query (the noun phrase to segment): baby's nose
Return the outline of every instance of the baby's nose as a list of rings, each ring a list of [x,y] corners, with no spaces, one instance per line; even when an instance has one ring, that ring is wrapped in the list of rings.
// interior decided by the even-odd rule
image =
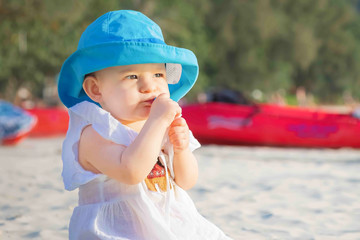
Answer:
[[[143,92],[151,92],[156,90],[157,89],[156,84],[152,76],[143,76],[140,80],[140,91]]]

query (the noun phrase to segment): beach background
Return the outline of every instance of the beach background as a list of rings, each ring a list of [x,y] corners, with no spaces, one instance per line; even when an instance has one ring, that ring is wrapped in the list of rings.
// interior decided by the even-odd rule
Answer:
[[[360,238],[360,151],[352,149],[306,149],[207,145],[195,151],[200,171],[198,183],[189,192],[200,213],[217,225],[228,235],[234,239],[287,239],[308,240],[312,239],[337,240],[355,240]],[[0,239],[50,239],[54,240],[67,239],[69,220],[73,209],[77,204],[77,191],[69,192],[64,190],[61,175],[62,166],[61,159],[61,147],[63,136],[54,138],[28,138],[18,145],[11,147],[0,147]]]
[[[232,90],[236,93],[232,101],[241,104],[269,103],[281,106],[304,107],[342,113],[349,113],[360,109],[360,0],[285,1],[281,0],[240,0],[225,1],[207,0],[191,1],[143,0],[130,1],[109,0],[53,1],[26,0],[0,1],[0,100],[5,100],[25,109],[51,109],[63,108],[57,93],[57,81],[62,64],[76,50],[81,34],[89,24],[106,12],[121,9],[131,9],[143,12],[161,26],[167,44],[189,49],[196,54],[200,68],[198,80],[190,92],[181,100],[182,104],[211,101],[217,92]],[[189,192],[201,214],[224,230],[232,239],[360,240],[360,150],[224,146],[208,145],[196,150],[200,173],[198,183]],[[64,190],[61,175],[62,168],[61,153],[62,136],[49,138],[28,138],[16,146],[0,146],[0,239],[68,239],[68,225],[73,208],[77,205],[77,191],[69,192]],[[58,117],[56,113],[39,126],[46,128],[42,135],[52,135],[61,124],[56,123],[55,128],[46,124]]]

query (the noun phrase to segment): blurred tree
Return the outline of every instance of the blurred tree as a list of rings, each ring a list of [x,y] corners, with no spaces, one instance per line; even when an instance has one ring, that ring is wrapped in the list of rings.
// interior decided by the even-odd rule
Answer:
[[[72,52],[73,48],[72,40],[77,37],[76,33],[72,30],[72,25],[76,24],[78,15],[76,13],[80,6],[74,2],[65,2],[62,4],[57,4],[52,1],[28,0],[26,1],[16,0],[14,1],[2,1],[0,4],[0,30],[2,34],[0,36],[0,64],[1,68],[0,75],[0,88],[3,94],[10,99],[13,97],[16,90],[21,85],[26,86],[31,89],[36,95],[40,95],[46,77],[54,77],[58,71],[64,59]]]
[[[190,49],[197,55],[200,67],[199,79],[190,96],[211,87],[228,87],[249,93],[255,89],[261,89],[266,95],[281,89],[289,92],[300,86],[304,87],[322,101],[335,102],[346,92],[360,98],[360,17],[358,12],[359,0],[307,0],[297,1],[275,0],[232,0],[228,1],[214,0],[183,1],[147,0],[81,0],[77,1],[63,0],[60,5],[57,1],[25,0],[0,1],[0,76],[0,93],[11,101],[18,86],[25,86],[31,89],[34,94],[40,97],[46,79],[55,78],[66,58],[75,50],[81,34],[92,21],[106,12],[118,9],[133,9],[143,12],[160,25],[167,43]]]
[[[217,49],[217,58],[213,68],[214,77],[210,83],[217,86],[221,83],[235,89],[249,91],[257,88],[267,93],[273,92],[278,89],[284,89],[288,91],[298,87],[303,86],[323,101],[333,102],[342,95],[344,91],[349,90],[355,95],[360,96],[359,79],[359,27],[360,18],[353,5],[354,1],[332,0],[324,0],[314,1],[310,0],[296,1],[274,0],[259,0],[247,1],[213,1],[212,10],[207,19],[210,27],[214,33],[215,38],[211,46]]]

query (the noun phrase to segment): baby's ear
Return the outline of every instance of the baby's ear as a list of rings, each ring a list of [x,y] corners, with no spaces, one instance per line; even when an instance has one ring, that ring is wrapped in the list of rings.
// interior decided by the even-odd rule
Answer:
[[[98,103],[100,102],[102,96],[100,90],[99,85],[99,81],[95,76],[89,75],[91,76],[86,76],[83,82],[83,88],[87,95],[94,101]]]

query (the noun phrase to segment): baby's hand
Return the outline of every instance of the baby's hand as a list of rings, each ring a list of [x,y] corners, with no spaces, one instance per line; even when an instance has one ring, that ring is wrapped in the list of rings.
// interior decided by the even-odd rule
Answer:
[[[169,133],[168,133],[170,141],[172,144],[174,148],[174,153],[180,152],[187,149],[189,145],[189,128],[184,118],[180,117],[174,120],[171,124],[169,128]]]
[[[173,122],[176,117],[181,115],[181,109],[178,103],[169,98],[169,94],[161,94],[156,98],[152,104],[150,113],[149,118],[150,119],[154,119],[163,120],[166,125],[168,126]]]

